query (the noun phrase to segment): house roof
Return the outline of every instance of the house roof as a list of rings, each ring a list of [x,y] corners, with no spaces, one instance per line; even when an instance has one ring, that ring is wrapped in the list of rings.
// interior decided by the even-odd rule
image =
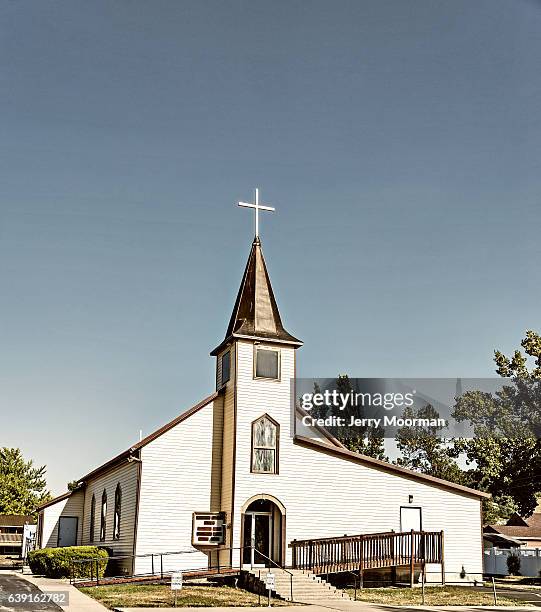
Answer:
[[[34,523],[33,519],[31,515],[21,515],[5,514],[0,516],[0,527],[21,527],[28,523]]]
[[[295,435],[294,440],[298,444],[348,460],[367,465],[389,472],[399,474],[405,477],[434,484],[449,489],[454,490],[481,498],[491,498],[490,494],[483,492],[439,478],[424,474],[399,466],[339,447],[330,445],[313,439]]]
[[[287,332],[283,326],[270,281],[262,251],[260,239],[256,237],[252,245],[248,260],[234,306],[225,337],[221,344],[210,353],[215,356],[232,338],[244,338],[265,341],[286,343],[297,347],[302,345],[302,342]]]
[[[485,528],[488,532],[498,533],[515,538],[528,538],[537,537],[541,538],[541,527],[525,527],[519,526],[497,525],[490,525]]]
[[[483,534],[484,540],[491,542],[494,546],[513,547],[519,547],[525,544],[524,542],[503,534],[497,533],[488,532],[484,529]]]
[[[61,501],[70,497],[75,491],[69,491],[67,492],[55,497],[52,499],[48,501],[43,503],[36,508],[39,510],[41,510],[45,508],[53,505]]]
[[[511,517],[506,525],[499,525],[495,524],[486,526],[484,530],[488,533],[496,533],[515,538],[541,538],[541,512],[534,512],[530,517],[526,518],[518,517],[514,515]]]

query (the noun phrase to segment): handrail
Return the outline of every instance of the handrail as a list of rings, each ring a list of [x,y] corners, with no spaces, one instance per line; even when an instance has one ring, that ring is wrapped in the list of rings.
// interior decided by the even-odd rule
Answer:
[[[252,546],[253,551],[266,559],[272,563],[278,568],[290,575],[290,592],[291,602],[293,602],[293,573],[285,568],[269,557],[254,547]]]
[[[293,540],[288,546],[292,547],[295,545],[313,542],[326,542],[347,540],[356,539],[377,539],[383,536],[393,536],[410,535],[412,531],[400,532],[392,531],[392,530],[391,531],[383,532],[358,534],[338,536],[315,538],[311,538],[302,540],[298,539]],[[441,532],[414,531],[415,534],[421,533],[426,534],[439,533]]]
[[[362,588],[362,574],[363,570],[402,566],[409,566],[412,583],[415,564],[436,563],[442,565],[442,583],[444,578],[443,531],[437,532],[416,531],[412,530],[408,532],[388,532],[302,540],[293,540],[289,545],[292,549],[292,568],[305,569],[320,574],[359,570]]]
[[[100,562],[119,561],[119,560],[148,558],[151,559],[151,571],[144,573],[133,573],[129,576],[142,578],[147,577],[163,580],[165,576],[171,575],[172,570],[168,570],[164,571],[163,562],[164,557],[197,553],[202,551],[195,549],[179,551],[168,551],[161,553],[149,553],[118,555],[113,555],[106,557],[90,557],[82,559],[74,559],[70,560],[70,584],[73,584],[76,580],[85,581],[90,580],[98,585],[100,581],[98,567]],[[220,564],[219,556],[215,567],[195,567],[185,570],[187,572],[201,572],[217,570],[235,570],[234,564]],[[74,575],[75,565],[90,564],[90,576],[86,577],[76,578]],[[242,550],[247,547],[223,547],[207,551],[210,553],[217,553],[225,551]],[[155,572],[155,560],[159,562],[159,570]],[[240,554],[239,572],[242,566],[242,553]],[[126,576],[110,576],[108,578],[123,578]],[[96,572],[94,575],[94,563],[96,568]]]
[[[144,578],[145,576],[161,580],[173,573],[172,570],[164,571],[163,558],[168,556],[190,554],[202,552],[196,549],[178,551],[169,551],[161,553],[144,553],[136,555],[131,554],[121,555],[112,555],[108,557],[92,557],[70,560],[70,584],[74,584],[76,580],[85,582],[89,580],[99,586],[100,581],[99,574],[99,563],[129,559],[151,558],[151,573],[139,574],[132,574],[132,577]],[[240,550],[239,567],[240,572],[243,565],[243,553],[245,549],[250,549],[290,576],[290,597],[293,602],[293,573],[257,549],[253,546],[242,546],[240,547],[223,547],[205,551],[214,554],[218,553],[218,557],[214,566],[209,555],[209,564],[206,568],[196,567],[184,570],[186,573],[211,571],[234,570],[236,566],[232,564],[220,564],[219,552]],[[89,564],[90,576],[79,578],[74,577],[76,565]],[[154,560],[159,560],[159,570],[155,573]]]

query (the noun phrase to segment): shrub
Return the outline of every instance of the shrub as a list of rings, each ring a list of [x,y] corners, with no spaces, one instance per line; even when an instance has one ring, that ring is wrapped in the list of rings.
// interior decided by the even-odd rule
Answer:
[[[507,566],[509,574],[512,575],[519,576],[520,574],[521,561],[519,556],[513,553],[511,553],[507,558]]]
[[[70,547],[49,548],[39,549],[29,552],[28,557],[28,563],[33,573],[43,575],[50,578],[63,578],[70,577],[70,571],[73,569],[72,577],[88,577],[96,574],[96,567],[98,572],[98,577],[103,577],[108,561],[109,556],[107,551],[94,546],[74,546]],[[72,563],[73,561],[88,560],[90,559],[94,560],[86,563]]]

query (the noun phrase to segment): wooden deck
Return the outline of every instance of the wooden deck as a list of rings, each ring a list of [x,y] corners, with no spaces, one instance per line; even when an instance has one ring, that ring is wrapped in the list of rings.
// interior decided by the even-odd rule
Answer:
[[[441,564],[442,582],[444,584],[444,539],[443,532],[410,531],[412,532],[390,532],[305,540],[295,540],[289,545],[292,549],[292,567],[312,572],[316,574],[325,574],[337,572],[358,572],[361,579],[365,570],[404,567],[410,567],[410,581],[412,585],[416,565],[424,569],[426,564]]]

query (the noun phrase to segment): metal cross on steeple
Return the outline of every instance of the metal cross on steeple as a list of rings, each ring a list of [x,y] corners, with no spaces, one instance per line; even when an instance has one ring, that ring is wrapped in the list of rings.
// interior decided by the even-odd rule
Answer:
[[[259,204],[259,191],[257,187],[255,190],[255,203],[238,202],[238,206],[244,207],[251,208],[255,210],[255,239],[259,238],[259,210],[271,211],[275,211],[274,207]]]

